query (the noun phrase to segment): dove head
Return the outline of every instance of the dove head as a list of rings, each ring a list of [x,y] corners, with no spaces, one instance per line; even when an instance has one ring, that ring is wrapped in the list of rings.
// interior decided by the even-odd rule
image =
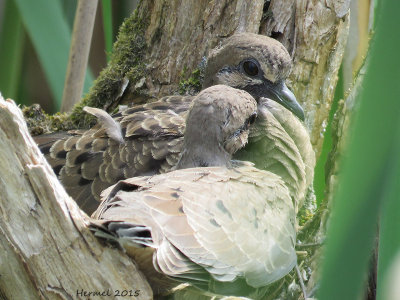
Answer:
[[[230,166],[230,161],[233,154],[247,143],[249,131],[249,126],[254,123],[257,113],[257,104],[255,100],[249,93],[226,86],[220,85],[216,85],[204,90],[194,99],[186,120],[186,126],[184,138],[184,148],[179,162],[177,168],[182,168],[212,166]]]
[[[225,40],[221,46],[211,51],[208,57],[203,87],[208,87],[213,85],[222,84],[247,91],[258,101],[260,97],[269,98],[277,102],[296,115],[299,119],[304,120],[304,111],[297,101],[295,96],[286,86],[285,81],[291,71],[292,61],[290,55],[282,44],[276,40],[266,36],[250,33],[239,33],[233,35]]]

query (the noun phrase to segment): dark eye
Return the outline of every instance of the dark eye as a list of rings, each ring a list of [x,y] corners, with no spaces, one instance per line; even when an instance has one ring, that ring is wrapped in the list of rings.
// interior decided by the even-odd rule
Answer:
[[[259,71],[259,69],[257,65],[253,61],[249,60],[243,63],[243,68],[246,73],[250,76],[254,76],[258,75]]]
[[[251,114],[245,121],[242,127],[241,127],[239,131],[241,132],[245,130],[248,130],[249,128],[249,126],[253,125],[256,119],[257,115],[257,113],[255,112]]]
[[[250,116],[249,120],[249,124],[252,125],[253,125],[256,120],[257,116],[257,113],[254,113]]]

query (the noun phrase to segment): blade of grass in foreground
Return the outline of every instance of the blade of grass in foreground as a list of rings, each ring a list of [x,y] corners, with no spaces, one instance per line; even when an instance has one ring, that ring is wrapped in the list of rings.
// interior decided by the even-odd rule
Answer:
[[[338,189],[334,199],[332,216],[327,236],[325,258],[323,262],[322,280],[318,300],[357,299],[363,294],[363,284],[367,274],[369,259],[376,231],[377,218],[383,201],[387,200],[386,189],[390,187],[391,178],[399,171],[393,168],[393,159],[396,143],[396,130],[399,126],[400,104],[400,86],[397,81],[400,76],[400,62],[397,58],[400,45],[400,37],[394,28],[398,28],[399,24],[398,12],[400,8],[400,2],[382,2],[377,14],[381,17],[376,22],[376,31],[369,55],[369,63],[367,72],[364,79],[364,88],[357,96],[360,107],[355,117],[351,137],[339,180]]]
[[[0,90],[5,98],[10,98],[17,99],[20,78],[24,40],[24,32],[20,16],[18,10],[13,1],[5,1],[4,18],[3,20],[0,45],[1,45],[0,52],[0,64],[1,68],[0,77]]]
[[[20,13],[25,28],[31,39],[45,73],[56,103],[57,110],[60,109],[69,51],[70,46],[71,32],[64,17],[60,1],[56,0],[49,1],[45,0],[14,0]],[[87,91],[93,79],[91,75],[87,73],[85,83],[85,91]]]
[[[392,300],[400,297],[397,290],[397,295],[393,295],[394,289],[394,285],[398,285],[399,281],[399,270],[397,270],[397,276],[394,276],[392,267],[399,268],[398,262],[400,255],[400,200],[400,146],[400,126],[397,127],[397,146],[392,156],[393,160],[392,168],[393,176],[391,176],[388,186],[387,195],[380,217],[380,228],[379,251],[378,267],[377,290],[377,299]],[[397,260],[397,264],[393,263]]]
[[[343,87],[343,78],[342,67],[339,72],[339,77],[335,91],[334,97],[330,111],[328,120],[328,124],[324,133],[324,138],[320,156],[317,161],[317,163],[314,172],[314,183],[313,183],[317,204],[317,206],[320,206],[325,196],[326,182],[326,164],[329,158],[329,154],[332,150],[333,141],[332,140],[332,125],[335,113],[338,107],[339,100],[344,98]]]

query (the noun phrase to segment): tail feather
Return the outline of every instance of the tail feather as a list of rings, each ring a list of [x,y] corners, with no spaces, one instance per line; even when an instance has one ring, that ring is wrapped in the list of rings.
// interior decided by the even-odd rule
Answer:
[[[128,244],[132,247],[142,248],[143,247],[154,247],[153,241],[151,235],[151,229],[146,226],[138,225],[127,222],[119,221],[111,221],[93,220],[89,226],[90,230],[92,230],[95,236],[99,238],[103,239],[112,244],[117,243],[122,246]]]

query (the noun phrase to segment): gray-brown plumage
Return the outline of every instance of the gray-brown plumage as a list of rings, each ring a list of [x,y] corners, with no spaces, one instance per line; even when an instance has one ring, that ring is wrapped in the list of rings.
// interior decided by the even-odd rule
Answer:
[[[63,139],[51,140],[47,143],[38,141],[42,150],[68,192],[88,214],[98,206],[100,191],[122,179],[134,176],[162,173],[170,170],[177,164],[183,145],[183,136],[187,112],[193,96],[167,96],[155,102],[130,108],[113,117],[121,128],[123,142],[107,134],[110,124],[99,120],[99,124],[88,131],[75,131],[65,135]],[[267,169],[272,163],[267,161],[271,156],[276,161],[283,156],[289,163],[285,163],[286,171],[282,170],[282,179],[291,183],[290,188],[297,202],[304,194],[306,176],[309,184],[315,162],[309,158],[313,155],[308,136],[303,126],[294,115],[301,119],[305,116],[294,96],[286,86],[284,81],[290,71],[291,59],[284,47],[277,41],[265,36],[247,33],[233,35],[210,53],[205,74],[204,88],[220,83],[248,91],[259,103],[259,109],[263,110],[264,105],[262,99],[269,98],[280,104],[284,113],[272,117],[281,125],[273,125],[272,119],[264,116],[262,110],[251,135],[249,144],[239,158],[256,162],[257,167]],[[277,133],[278,137],[284,140],[274,148],[274,136],[266,132],[277,126],[282,133]],[[277,149],[280,154],[269,153],[271,149]],[[297,131],[302,132],[298,138]],[[285,131],[291,129],[291,134]],[[252,143],[257,141],[257,147]],[[296,187],[293,181],[298,182]]]
[[[247,139],[249,125],[254,119],[256,104],[246,92],[222,86],[215,86],[205,90],[196,97],[188,115],[182,155],[177,166],[186,168],[163,174],[146,177],[137,177],[124,180],[106,190],[102,195],[104,200],[93,215],[98,221],[93,221],[91,225],[97,235],[116,241],[133,257],[147,277],[156,295],[177,284],[176,280],[188,282],[197,287],[216,294],[241,296],[264,295],[258,291],[288,273],[296,263],[295,245],[295,211],[289,190],[280,177],[270,172],[257,169],[250,163],[230,162],[231,155],[244,145]],[[155,275],[156,271],[167,276]]]

